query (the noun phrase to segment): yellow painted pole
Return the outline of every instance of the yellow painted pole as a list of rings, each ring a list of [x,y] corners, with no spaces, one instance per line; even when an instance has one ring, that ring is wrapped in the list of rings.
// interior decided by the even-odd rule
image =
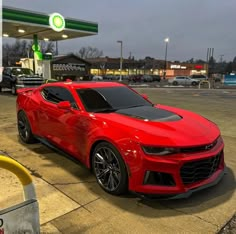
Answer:
[[[36,197],[34,186],[32,182],[32,178],[28,171],[20,164],[14,160],[8,157],[0,155],[0,168],[6,169],[7,170],[11,172],[17,176],[24,188],[24,196],[26,200],[31,199],[35,199]]]

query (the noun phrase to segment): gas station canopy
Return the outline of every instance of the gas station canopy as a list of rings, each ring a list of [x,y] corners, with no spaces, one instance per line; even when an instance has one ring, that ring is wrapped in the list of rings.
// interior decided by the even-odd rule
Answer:
[[[57,13],[47,14],[35,12],[28,11],[14,8],[7,7],[3,7],[2,12],[2,32],[4,37],[9,37],[21,39],[33,39],[33,35],[37,35],[38,40],[57,41],[69,39],[86,36],[95,35],[98,33],[98,24],[94,22],[91,22],[68,18],[64,18],[61,14]]]

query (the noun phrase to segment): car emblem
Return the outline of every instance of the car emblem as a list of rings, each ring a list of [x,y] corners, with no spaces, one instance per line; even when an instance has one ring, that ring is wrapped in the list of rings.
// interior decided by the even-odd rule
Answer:
[[[208,150],[212,148],[213,146],[213,142],[212,144],[208,144],[210,145],[205,146],[205,150]]]

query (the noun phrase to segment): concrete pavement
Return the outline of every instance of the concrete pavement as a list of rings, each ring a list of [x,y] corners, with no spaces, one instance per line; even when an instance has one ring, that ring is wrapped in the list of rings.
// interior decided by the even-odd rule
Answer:
[[[82,165],[73,161],[68,158],[53,151],[42,144],[24,145],[19,141],[16,128],[15,97],[5,93],[0,95],[0,150],[25,166],[32,174],[35,184],[40,207],[41,233],[216,233],[233,215],[236,211],[236,195],[235,191],[236,185],[235,177],[236,173],[236,100],[236,90],[189,90],[141,88],[137,90],[148,95],[153,102],[176,106],[194,111],[210,119],[219,125],[225,142],[225,158],[227,166],[227,172],[220,184],[196,194],[188,199],[169,201],[144,201],[132,195],[121,197],[112,196],[104,192],[97,184],[93,175]],[[20,184],[14,176],[5,171],[0,169],[0,191],[4,191],[0,197],[0,209],[22,201],[22,192]]]

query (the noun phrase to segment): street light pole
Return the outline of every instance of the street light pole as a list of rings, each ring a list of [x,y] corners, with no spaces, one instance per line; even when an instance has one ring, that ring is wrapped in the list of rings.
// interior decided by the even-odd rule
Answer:
[[[123,41],[119,40],[118,39],[117,43],[120,43],[121,48],[120,53],[120,76],[119,81],[122,81],[122,69],[123,57],[122,53],[123,55]]]
[[[166,77],[167,63],[167,52],[168,46],[169,38],[165,38],[165,40],[164,40],[166,44],[165,51],[165,59],[164,70],[163,79],[167,78]]]

